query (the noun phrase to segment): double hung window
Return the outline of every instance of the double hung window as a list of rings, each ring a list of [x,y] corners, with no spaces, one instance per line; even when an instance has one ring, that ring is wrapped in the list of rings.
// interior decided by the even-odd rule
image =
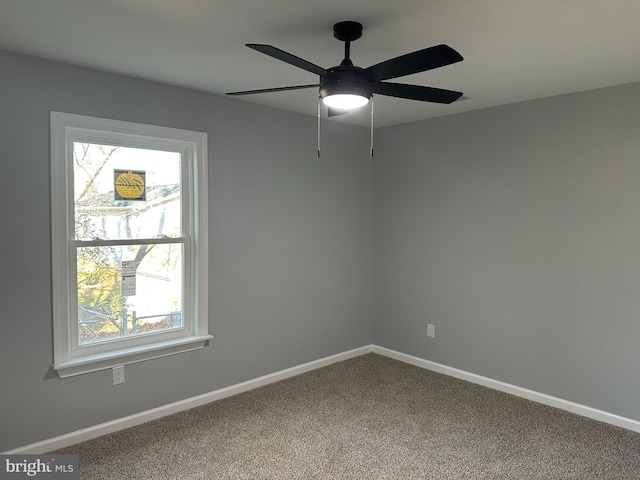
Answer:
[[[211,337],[208,333],[207,285],[207,221],[206,134],[183,130],[53,112],[51,117],[52,191],[52,237],[54,324],[54,369],[64,377],[201,348]]]

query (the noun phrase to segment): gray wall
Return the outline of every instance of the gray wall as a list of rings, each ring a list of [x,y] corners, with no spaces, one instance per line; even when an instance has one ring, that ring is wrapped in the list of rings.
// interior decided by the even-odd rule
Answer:
[[[368,129],[332,123],[323,130],[323,157],[316,159],[316,124],[313,118],[192,91],[0,51],[0,204],[2,268],[0,347],[0,452],[210,391],[371,343],[373,166],[368,154]],[[60,380],[50,369],[52,359],[49,114],[52,110],[208,132],[210,203],[210,331],[216,337],[206,349],[126,366],[126,384],[112,387],[110,370]]]
[[[640,420],[640,186],[640,83],[494,108],[378,130],[377,135],[375,243],[375,344],[631,418]],[[436,339],[427,339],[425,323],[435,323]]]
[[[0,51],[0,249],[3,253],[0,330],[0,452],[190,397],[373,342],[386,347],[631,418],[640,419],[640,383],[638,379],[640,323],[640,112],[631,100],[640,97],[640,83],[495,108],[377,130],[375,170],[367,152],[369,130],[332,121],[324,126],[322,159],[315,158],[315,119],[188,90]],[[52,372],[49,123],[51,110],[205,131],[209,134],[210,211],[210,329],[216,338],[202,350],[127,366],[125,385],[112,387],[110,370],[61,380]],[[436,324],[436,339],[426,339],[425,323]]]

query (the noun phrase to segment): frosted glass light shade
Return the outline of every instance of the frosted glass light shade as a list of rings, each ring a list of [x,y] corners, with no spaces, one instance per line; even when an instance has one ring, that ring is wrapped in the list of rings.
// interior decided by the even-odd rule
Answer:
[[[333,94],[335,95],[330,95],[323,98],[323,103],[328,106],[334,108],[346,110],[351,109],[357,108],[361,107],[365,105],[369,102],[369,98],[361,95],[347,94]]]

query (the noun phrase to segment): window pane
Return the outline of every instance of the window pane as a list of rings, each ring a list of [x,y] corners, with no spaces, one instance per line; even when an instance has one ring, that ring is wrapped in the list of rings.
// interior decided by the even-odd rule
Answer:
[[[116,246],[77,247],[78,323],[78,345],[84,345],[181,328],[183,303],[182,296],[182,277],[183,243],[178,243],[164,244]]]
[[[73,148],[75,223],[75,238],[79,240],[156,238],[162,236],[176,237],[181,235],[181,196],[180,153],[172,152],[74,142]]]

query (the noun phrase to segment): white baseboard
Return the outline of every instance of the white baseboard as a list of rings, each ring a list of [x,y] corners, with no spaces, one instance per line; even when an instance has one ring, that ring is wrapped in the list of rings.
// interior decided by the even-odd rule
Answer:
[[[382,347],[372,345],[372,352],[420,367],[487,387],[546,405],[554,407],[596,420],[640,433],[640,421],[627,418],[538,392],[451,367]]]
[[[338,362],[372,352],[372,346],[368,345],[290,368],[217,390],[132,415],[107,422],[42,441],[21,447],[3,453],[8,454],[42,454],[92,439],[189,409],[193,408],[282,380]]]
[[[180,412],[298,375],[335,363],[372,352],[410,364],[527,399],[640,433],[640,421],[623,417],[572,402],[468,372],[376,345],[368,345],[280,371],[204,394],[83,429],[4,452],[4,454],[41,454],[89,440],[111,433]]]

